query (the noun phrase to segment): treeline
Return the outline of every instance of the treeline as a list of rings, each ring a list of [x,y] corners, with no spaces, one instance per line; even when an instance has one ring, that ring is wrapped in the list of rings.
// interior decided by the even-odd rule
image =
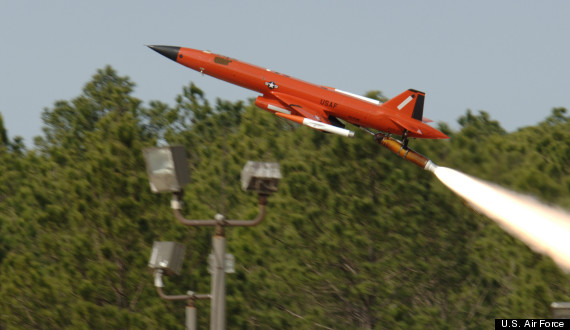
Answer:
[[[240,171],[247,160],[280,162],[283,176],[278,193],[270,197],[266,221],[254,228],[228,228],[228,250],[236,256],[236,273],[227,276],[227,318],[228,328],[259,329],[490,328],[496,318],[549,318],[551,301],[570,301],[570,279],[548,258],[534,253],[488,219],[472,210],[430,174],[400,159],[378,145],[365,133],[349,139],[298,127],[254,107],[251,100],[235,102],[218,100],[212,105],[196,85],[185,86],[173,106],[158,101],[145,105],[133,96],[134,83],[109,67],[99,70],[85,86],[81,95],[69,101],[58,101],[43,112],[44,133],[27,149],[20,139],[11,140],[0,122],[0,329],[49,329],[72,328],[117,329],[181,329],[184,321],[184,304],[164,301],[157,296],[147,264],[153,240],[185,242],[187,249],[182,276],[166,279],[167,293],[210,292],[207,264],[212,230],[208,228],[187,228],[177,223],[169,207],[170,196],[151,194],[146,176],[141,148],[157,145],[181,144],[186,147],[192,179],[184,195],[184,213],[191,218],[209,219],[219,212],[233,219],[252,219],[257,213],[256,195],[240,191]],[[438,127],[452,138],[447,141],[411,141],[414,148],[439,163],[570,209],[570,118],[564,108],[555,108],[543,122],[509,134],[485,112],[468,112],[459,119],[460,131],[454,131],[442,122]],[[208,328],[210,302],[198,300],[199,326]],[[370,92],[371,96],[383,99],[381,92]]]

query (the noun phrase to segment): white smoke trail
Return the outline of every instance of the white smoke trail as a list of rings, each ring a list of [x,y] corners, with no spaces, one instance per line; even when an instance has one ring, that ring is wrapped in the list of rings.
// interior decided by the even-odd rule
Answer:
[[[437,167],[432,170],[442,183],[469,202],[480,211],[495,221],[504,229],[522,241],[536,251],[548,255],[566,272],[570,272],[570,214],[560,209],[549,207],[530,197],[513,192],[498,186],[478,179],[449,168]]]

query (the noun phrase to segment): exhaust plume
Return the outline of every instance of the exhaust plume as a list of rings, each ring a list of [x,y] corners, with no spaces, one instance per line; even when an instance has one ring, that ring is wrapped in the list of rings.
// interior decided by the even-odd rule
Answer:
[[[548,206],[531,197],[508,190],[499,186],[470,176],[449,168],[436,166],[432,170],[442,183],[466,200],[479,211],[495,221],[505,230],[522,241],[535,251],[550,256],[565,272],[570,273],[570,214],[561,209]]]

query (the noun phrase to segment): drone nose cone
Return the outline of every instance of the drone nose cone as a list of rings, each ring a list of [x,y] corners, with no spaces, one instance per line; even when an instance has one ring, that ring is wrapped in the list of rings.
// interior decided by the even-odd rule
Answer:
[[[153,45],[149,45],[148,47],[162,55],[176,62],[177,61],[177,57],[180,50],[180,47],[171,46]]]

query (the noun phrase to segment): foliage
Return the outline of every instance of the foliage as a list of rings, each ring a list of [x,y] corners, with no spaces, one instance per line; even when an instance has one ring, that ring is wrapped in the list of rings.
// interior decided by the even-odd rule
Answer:
[[[255,108],[252,102],[207,101],[202,90],[193,84],[184,88],[173,106],[156,100],[146,107],[132,95],[135,84],[108,66],[95,74],[79,96],[69,101],[58,101],[43,113],[44,137],[38,137],[34,148],[26,151],[18,140],[9,141],[0,119],[0,164],[0,329],[30,328],[180,328],[184,318],[183,304],[163,301],[155,293],[146,263],[154,239],[186,242],[187,254],[182,277],[166,279],[166,292],[209,292],[209,275],[206,267],[212,230],[208,228],[186,228],[176,222],[169,209],[168,196],[151,195],[146,178],[141,148],[158,144],[183,144],[186,148],[193,179],[183,198],[187,217],[207,219],[220,212],[232,219],[252,219],[257,214],[256,197],[240,190],[239,173],[246,160],[279,161],[284,178],[277,193],[269,199],[267,220],[255,228],[227,228],[228,250],[236,256],[237,272],[227,276],[227,317],[229,328],[489,328],[495,318],[548,317],[550,302],[569,300],[568,278],[546,257],[536,254],[484,217],[472,211],[432,176],[379,147],[365,134],[349,139],[300,127]],[[443,122],[439,127],[453,137],[448,141],[412,141],[412,146],[435,161],[570,209],[570,119],[563,108],[556,108],[542,123],[509,134],[484,111],[474,115],[470,110],[458,120],[462,128],[455,133]],[[199,324],[204,327],[209,321],[209,302],[198,301]],[[386,100],[380,91],[371,91],[367,96]]]

